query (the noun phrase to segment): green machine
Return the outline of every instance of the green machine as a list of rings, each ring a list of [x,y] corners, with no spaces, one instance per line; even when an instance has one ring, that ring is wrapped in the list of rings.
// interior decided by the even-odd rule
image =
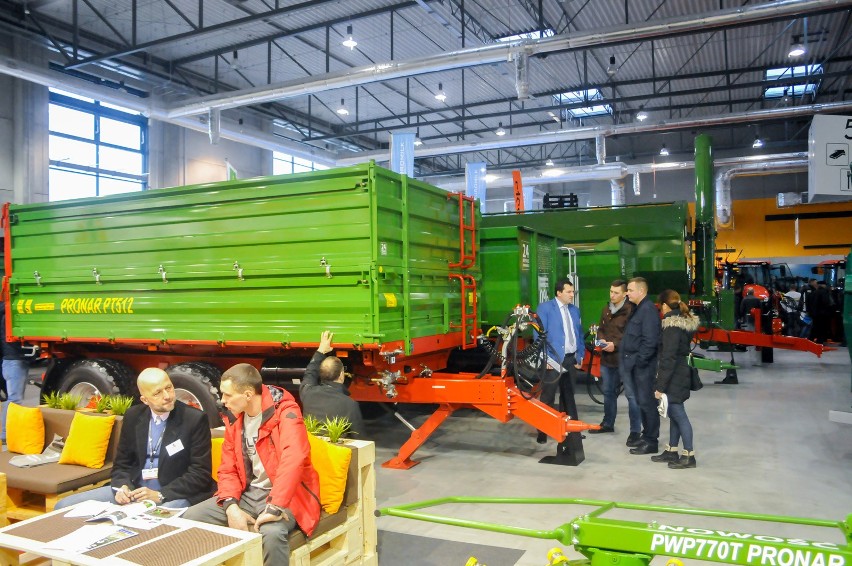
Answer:
[[[11,334],[33,340],[175,343],[310,343],[318,341],[318,327],[334,330],[336,342],[366,345],[400,341],[408,351],[417,338],[448,334],[461,319],[462,286],[448,274],[466,272],[478,280],[478,267],[472,260],[459,267],[461,248],[479,247],[473,230],[460,230],[460,210],[468,217],[462,224],[477,224],[470,214],[476,207],[432,186],[369,164],[360,166],[284,176],[251,179],[42,204],[8,206],[9,290],[12,306]]]
[[[844,566],[852,561],[852,514],[843,521],[837,521],[649,505],[645,505],[586,499],[569,499],[449,497],[376,510],[377,516],[392,516],[526,537],[555,540],[572,547],[587,559],[567,560],[558,552],[560,559],[549,564],[640,566],[648,566],[655,556],[749,566]],[[481,522],[426,513],[418,510],[447,504],[551,505],[558,508],[577,507],[586,508],[580,515],[552,529],[537,529]],[[728,529],[698,528],[681,525],[677,517],[706,517],[822,528],[834,538],[844,539],[845,544],[799,538],[733,531]],[[625,511],[637,511],[654,515],[654,520],[635,521],[605,515],[625,516]],[[683,564],[679,559],[670,563]]]
[[[535,230],[555,236],[567,247],[582,245],[599,244],[616,236],[635,244],[636,260],[635,275],[644,277],[649,281],[650,293],[655,294],[669,287],[683,292],[689,290],[690,220],[686,201],[665,204],[575,209],[554,209],[521,213],[489,214],[482,217],[482,228],[523,225]],[[585,270],[583,264],[578,264],[578,273],[582,279]]]
[[[555,237],[523,226],[481,228],[479,257],[481,264],[484,291],[480,301],[482,326],[487,327],[503,324],[507,316],[518,305],[529,305],[533,310],[540,303],[552,297],[554,282],[565,274],[558,241]]]
[[[597,324],[602,310],[609,301],[609,291],[611,282],[616,279],[626,280],[634,276],[637,270],[638,257],[635,244],[620,237],[613,237],[597,244],[580,244],[571,246],[576,252],[579,285],[578,304],[581,311],[581,319],[586,327]]]

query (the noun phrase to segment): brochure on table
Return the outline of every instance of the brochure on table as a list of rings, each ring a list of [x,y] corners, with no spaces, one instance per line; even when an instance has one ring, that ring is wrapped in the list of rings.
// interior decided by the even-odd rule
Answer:
[[[78,504],[65,514],[66,517],[89,517],[84,526],[69,534],[47,543],[46,548],[66,550],[75,553],[84,553],[106,545],[138,535],[138,530],[150,530],[183,513],[186,509],[174,509],[159,507],[152,501],[146,501],[125,505],[119,505],[90,501]]]

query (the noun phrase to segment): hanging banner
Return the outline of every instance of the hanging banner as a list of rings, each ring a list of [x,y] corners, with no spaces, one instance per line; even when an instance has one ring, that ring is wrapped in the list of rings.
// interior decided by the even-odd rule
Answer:
[[[228,160],[225,161],[226,167],[227,180],[232,181],[238,179],[238,175],[237,171],[231,164]]]
[[[413,132],[391,133],[390,152],[390,169],[395,172],[403,174],[413,178],[414,174],[414,142],[417,135]]]
[[[486,178],[486,163],[482,162],[475,163],[467,163],[465,167],[466,187],[465,196],[471,196],[480,200],[480,210],[485,213]]]

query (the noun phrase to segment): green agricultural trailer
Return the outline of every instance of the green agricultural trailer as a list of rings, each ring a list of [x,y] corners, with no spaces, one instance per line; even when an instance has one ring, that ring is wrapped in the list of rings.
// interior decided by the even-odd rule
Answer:
[[[238,362],[255,364],[267,382],[288,382],[302,373],[325,328],[333,332],[337,352],[355,378],[350,389],[357,400],[439,404],[441,410],[426,426],[433,428],[456,409],[473,406],[503,421],[518,416],[561,442],[569,432],[590,428],[516,391],[511,377],[444,372],[451,352],[473,350],[480,331],[479,211],[477,202],[370,164],[353,167],[42,204],[4,205],[6,336],[35,345],[49,361],[42,391],[68,391],[85,397],[116,393],[136,394],[134,377],[145,367],[162,367],[169,373],[181,399],[205,409],[214,425],[218,421],[217,388],[222,371]],[[395,465],[408,468],[418,442],[409,442]]]

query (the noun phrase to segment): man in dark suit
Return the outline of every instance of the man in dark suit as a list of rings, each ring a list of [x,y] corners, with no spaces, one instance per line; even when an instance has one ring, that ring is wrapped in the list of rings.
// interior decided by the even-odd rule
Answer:
[[[574,394],[574,382],[576,378],[576,370],[581,368],[585,350],[579,309],[573,304],[574,296],[574,286],[570,279],[564,278],[556,282],[555,291],[555,298],[539,305],[536,311],[547,337],[545,352],[547,357],[547,368],[542,384],[541,401],[555,409],[555,400],[557,388],[560,394],[560,406],[557,410],[562,410],[573,420],[579,420]],[[546,443],[546,434],[539,432],[537,442]]]
[[[627,398],[634,397],[640,409],[643,429],[641,435],[632,430],[626,443],[631,449],[630,454],[657,454],[660,418],[654,393],[654,382],[656,375],[661,326],[660,314],[652,300],[648,298],[648,284],[644,278],[636,277],[628,281],[627,292],[628,300],[636,306],[626,325],[621,344],[620,368]]]
[[[333,350],[333,333],[324,330],[321,335],[319,347],[307,367],[299,389],[299,393],[304,415],[311,415],[321,421],[329,418],[346,417],[352,425],[346,436],[355,435],[362,439],[364,431],[363,419],[358,402],[352,399],[345,383],[345,376],[343,364],[337,357],[330,355]]]
[[[211,473],[211,436],[207,416],[202,412],[176,400],[174,387],[166,372],[158,368],[147,368],[140,373],[137,383],[142,403],[129,409],[124,417],[119,444],[112,471],[111,485],[73,495],[60,501],[55,508],[66,507],[85,500],[107,501],[123,505],[148,499],[162,506],[175,508],[186,507],[211,497],[216,488]]]

